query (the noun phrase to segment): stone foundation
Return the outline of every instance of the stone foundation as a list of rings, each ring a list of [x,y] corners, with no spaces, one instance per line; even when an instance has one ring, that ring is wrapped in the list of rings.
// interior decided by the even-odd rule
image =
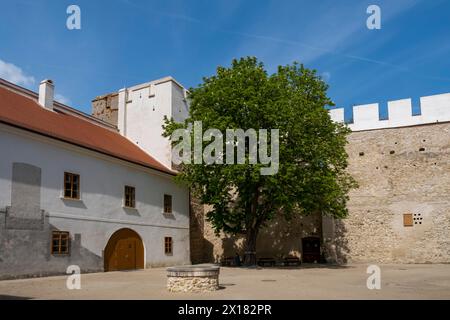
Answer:
[[[211,265],[195,265],[193,266],[189,266],[173,267],[167,268],[167,289],[172,292],[205,292],[219,290],[219,275],[220,267]]]

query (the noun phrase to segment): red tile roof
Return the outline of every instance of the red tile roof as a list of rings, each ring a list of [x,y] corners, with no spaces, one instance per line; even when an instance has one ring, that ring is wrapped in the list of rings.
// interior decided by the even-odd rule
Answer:
[[[45,109],[39,105],[36,99],[24,95],[4,87],[0,86],[0,122],[4,123],[30,131],[98,152],[133,163],[174,175],[176,173],[169,169],[155,159],[119,133],[78,117],[58,111],[54,112]]]

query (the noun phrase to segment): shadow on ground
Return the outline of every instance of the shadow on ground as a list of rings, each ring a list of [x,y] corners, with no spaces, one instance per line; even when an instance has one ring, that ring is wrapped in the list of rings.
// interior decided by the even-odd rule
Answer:
[[[265,267],[257,266],[246,267],[244,266],[239,267],[231,266],[225,266],[228,268],[245,269],[258,270],[262,270],[266,269],[271,270],[292,270],[313,269],[350,269],[355,268],[354,266],[342,265],[328,264],[324,264],[304,263],[299,266],[263,266]]]
[[[8,295],[0,295],[0,300],[29,300],[33,298],[30,297],[16,296]]]

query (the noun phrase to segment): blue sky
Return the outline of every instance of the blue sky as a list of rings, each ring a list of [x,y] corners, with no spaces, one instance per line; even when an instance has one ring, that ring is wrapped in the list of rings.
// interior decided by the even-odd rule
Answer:
[[[298,61],[318,71],[330,84],[329,95],[337,106],[347,107],[346,116],[351,117],[351,105],[379,102],[384,109],[386,101],[411,97],[417,108],[419,96],[450,92],[450,0],[440,0],[339,1],[331,0],[299,1],[238,1],[182,0],[156,1],[124,0],[97,1],[71,0],[0,0],[0,76],[36,91],[40,80],[50,78],[55,81],[58,99],[90,114],[90,102],[96,96],[169,75],[174,77],[188,88],[199,84],[204,76],[212,75],[218,65],[227,66],[233,58],[250,55],[258,57],[271,73],[279,66]],[[381,8],[381,30],[370,30],[366,28],[367,6],[375,4]],[[81,7],[81,30],[66,29],[67,8],[71,3]]]

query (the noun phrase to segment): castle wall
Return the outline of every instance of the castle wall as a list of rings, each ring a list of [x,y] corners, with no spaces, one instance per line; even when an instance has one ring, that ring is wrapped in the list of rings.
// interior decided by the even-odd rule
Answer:
[[[420,124],[426,124],[450,121],[450,93],[436,95],[423,97],[420,98],[420,115],[412,115],[412,103],[410,98],[388,102],[388,119],[380,120],[379,115],[379,103],[353,106],[353,122],[348,124],[349,128],[353,131],[380,129],[399,127],[412,126]],[[329,110],[331,119],[337,122],[344,122],[344,108],[337,108]]]
[[[281,218],[277,219],[258,236],[258,255],[276,257],[291,251],[301,255],[301,237],[317,234],[318,229],[322,234],[322,250],[328,261],[342,263],[348,262],[363,263],[450,263],[450,93],[420,98],[421,115],[412,116],[411,98],[388,102],[388,120],[379,120],[378,104],[355,106],[353,110],[354,120],[349,126],[353,132],[348,136],[349,171],[359,184],[359,188],[352,191],[348,202],[349,216],[342,220],[335,220],[325,217],[315,219],[307,216],[308,223],[301,222],[303,218],[287,223]],[[204,261],[213,261],[220,257],[231,255],[242,248],[242,239],[230,238],[222,234],[218,237],[214,236],[210,223],[204,222]],[[344,122],[344,109],[332,109],[329,116],[335,121]],[[413,214],[413,226],[404,226],[403,214]]]
[[[322,231],[322,218],[318,215],[295,217],[291,221],[286,221],[282,216],[278,216],[265,227],[260,230],[257,241],[257,257],[270,257],[280,261],[288,255],[302,257],[302,238],[311,236],[320,238]],[[217,263],[221,262],[224,258],[234,257],[237,252],[242,258],[244,255],[244,240],[243,236],[233,236],[222,233],[216,235],[210,223],[205,218],[205,213],[211,209],[207,206],[200,206],[197,201],[191,201],[191,262],[196,263],[213,262]],[[194,224],[201,225],[201,228],[196,228]],[[196,206],[192,206],[193,202]]]
[[[321,237],[321,221],[320,217],[316,215],[311,216],[300,217],[287,221],[280,216],[270,222],[267,227],[261,229],[257,241],[257,257],[273,258],[281,262],[285,256],[293,256],[302,257],[302,238],[312,236]],[[242,258],[244,255],[244,238],[240,236],[235,237],[222,234],[218,237],[215,235],[213,230],[207,221],[205,224],[205,257],[207,261],[220,262],[222,258],[233,257],[237,252]]]
[[[335,224],[333,244],[340,249],[338,256],[339,261],[397,263],[450,263],[450,122],[410,127],[354,132],[348,138],[349,143],[347,149],[350,159],[349,171],[359,184],[359,188],[351,192],[348,205],[349,217]],[[411,213],[417,219],[411,227],[403,225],[403,214]]]

